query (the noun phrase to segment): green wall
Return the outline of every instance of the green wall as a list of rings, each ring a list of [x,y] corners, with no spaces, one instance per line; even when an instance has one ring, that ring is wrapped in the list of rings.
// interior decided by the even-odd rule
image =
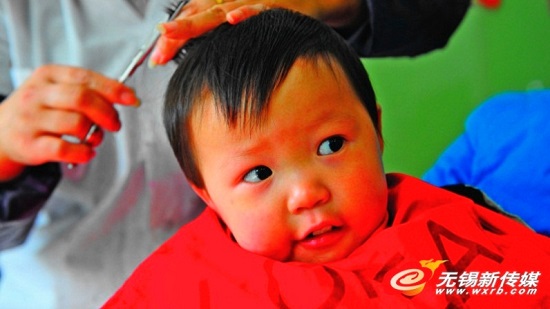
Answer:
[[[502,0],[502,4],[497,10],[490,10],[473,4],[462,23],[445,48],[414,58],[364,59],[364,63],[371,78],[378,100],[382,107],[383,131],[385,143],[384,158],[387,172],[402,172],[418,176],[431,166],[441,152],[462,132],[464,121],[473,108],[492,95],[508,90],[520,90],[550,87],[550,4],[545,0]]]

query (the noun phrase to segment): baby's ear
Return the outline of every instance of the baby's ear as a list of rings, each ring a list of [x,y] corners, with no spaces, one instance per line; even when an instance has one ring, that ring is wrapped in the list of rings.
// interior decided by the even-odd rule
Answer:
[[[198,187],[194,184],[191,183],[190,185],[194,192],[209,206],[213,205],[212,201],[210,197],[206,188],[202,188]]]

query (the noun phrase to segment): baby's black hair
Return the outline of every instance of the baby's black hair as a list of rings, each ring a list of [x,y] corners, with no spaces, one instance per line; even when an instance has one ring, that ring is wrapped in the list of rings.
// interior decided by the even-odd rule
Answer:
[[[189,122],[192,113],[204,100],[206,94],[214,99],[217,109],[225,118],[230,126],[242,124],[260,124],[262,116],[273,92],[284,79],[297,58],[313,61],[324,61],[331,66],[340,65],[354,90],[369,114],[376,129],[379,122],[375,96],[368,76],[359,58],[333,29],[321,22],[296,12],[282,9],[271,9],[263,12],[236,25],[223,24],[206,35],[194,41],[186,47],[186,54],[170,81],[165,97],[164,116],[164,124],[173,150],[187,178],[197,187],[205,187],[194,157]]]

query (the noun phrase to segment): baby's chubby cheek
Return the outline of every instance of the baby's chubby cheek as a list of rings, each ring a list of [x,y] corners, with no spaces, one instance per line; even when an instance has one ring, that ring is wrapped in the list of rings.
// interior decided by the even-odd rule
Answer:
[[[261,227],[265,227],[269,221],[265,221],[251,225],[247,226],[246,229],[240,228],[232,232],[233,236],[241,248],[253,253],[276,260],[283,261],[287,260],[290,255],[291,243],[281,237],[278,237],[271,232]]]

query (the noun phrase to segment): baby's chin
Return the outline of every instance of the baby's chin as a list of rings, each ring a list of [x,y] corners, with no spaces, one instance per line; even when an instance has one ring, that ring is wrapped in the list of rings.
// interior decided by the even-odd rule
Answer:
[[[350,255],[354,251],[352,248],[347,250],[334,251],[319,253],[314,253],[310,252],[304,253],[298,253],[290,256],[286,259],[282,261],[286,262],[295,262],[313,264],[324,264],[338,261],[344,259]]]
[[[344,241],[345,242],[326,250],[309,250],[301,248],[295,244],[289,248],[284,249],[280,248],[268,251],[266,250],[258,250],[258,248],[247,248],[246,244],[238,244],[244,249],[254,254],[282,262],[293,262],[313,264],[322,264],[334,262],[344,259],[354,252],[357,248],[357,244]]]
[[[330,252],[319,254],[299,254],[285,253],[279,252],[277,253],[255,252],[252,250],[248,250],[255,254],[272,259],[277,261],[284,262],[292,262],[312,264],[323,264],[337,261],[346,258],[352,252],[338,253],[334,252]]]

